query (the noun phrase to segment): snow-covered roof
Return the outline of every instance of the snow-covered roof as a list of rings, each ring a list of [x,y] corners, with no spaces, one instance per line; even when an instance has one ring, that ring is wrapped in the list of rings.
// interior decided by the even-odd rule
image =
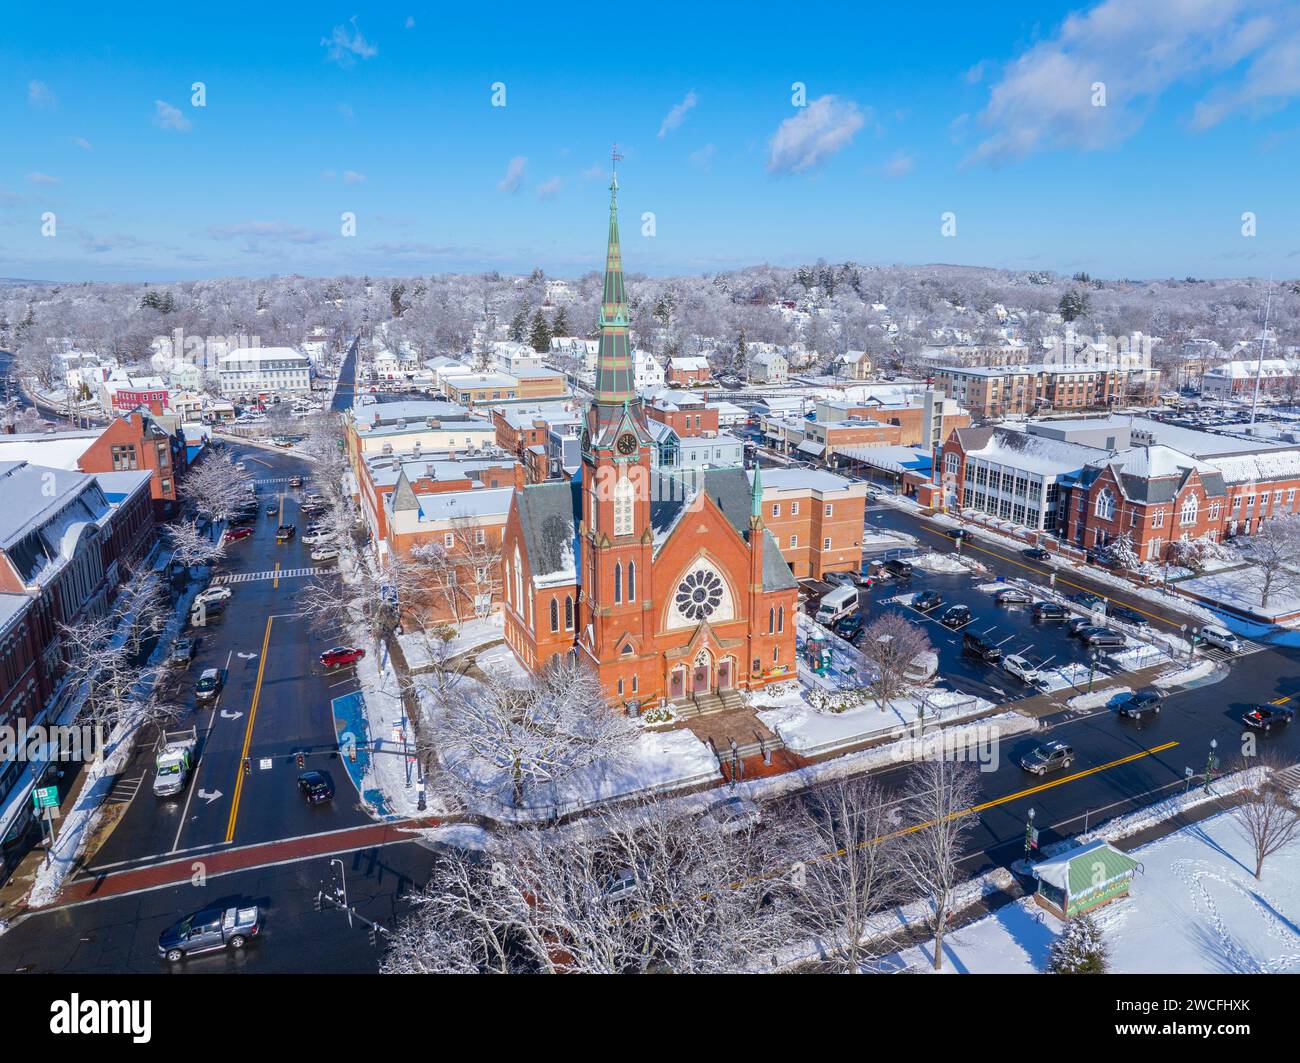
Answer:
[[[38,434],[0,435],[0,462],[30,462],[35,465],[72,471],[77,469],[79,459],[101,434],[102,428],[91,431]]]
[[[1300,478],[1300,449],[1281,449],[1273,451],[1215,457],[1213,464],[1222,474],[1225,483],[1232,484]]]
[[[1071,896],[1075,896],[1129,874],[1141,863],[1117,849],[1104,839],[1099,839],[1057,856],[1033,865],[1032,870],[1036,877],[1066,892]]]
[[[256,363],[270,361],[297,361],[306,366],[310,362],[303,354],[291,347],[254,347],[252,348],[237,348],[219,358],[219,365],[223,367],[230,363]]]
[[[1119,451],[1108,457],[1103,457],[1090,464],[1100,467],[1106,465],[1118,466],[1128,475],[1144,478],[1179,477],[1187,468],[1205,472],[1213,472],[1217,467],[1166,446],[1157,444],[1150,446],[1138,446]]]
[[[508,513],[514,488],[502,488],[416,495],[420,506],[420,521],[445,521],[460,517],[481,518],[498,516],[503,517]]]
[[[968,457],[973,457],[1014,469],[1046,476],[1065,476],[1077,473],[1085,466],[1105,456],[1107,452],[1094,447],[1062,441],[997,427],[998,428],[958,429],[956,435]]]
[[[762,482],[765,496],[769,490],[781,492],[811,490],[816,492],[827,493],[846,490],[854,486],[854,482],[846,478],[829,472],[805,469],[763,469],[762,474]],[[753,470],[748,470],[748,477],[752,485],[754,477]]]
[[[709,371],[709,364],[706,358],[691,356],[680,356],[669,359],[669,367],[674,370],[681,371]]]
[[[931,452],[927,448],[891,445],[867,447],[863,446],[833,447],[835,453],[882,470],[898,473],[911,472],[927,476],[932,468],[933,461]]]

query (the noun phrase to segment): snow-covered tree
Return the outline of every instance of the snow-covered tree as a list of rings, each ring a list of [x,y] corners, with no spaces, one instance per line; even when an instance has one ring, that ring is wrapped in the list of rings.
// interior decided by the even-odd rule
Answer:
[[[1109,960],[1108,949],[1100,929],[1091,916],[1085,913],[1071,918],[1067,923],[1063,932],[1052,944],[1048,960],[1048,972],[1056,974],[1108,974]]]
[[[861,650],[876,677],[871,687],[881,711],[885,712],[891,700],[902,695],[911,685],[907,675],[919,655],[934,650],[924,630],[895,613],[883,613],[865,629],[861,642]]]
[[[1254,860],[1253,875],[1260,880],[1266,859],[1300,839],[1300,808],[1286,789],[1275,782],[1273,776],[1288,765],[1288,761],[1270,753],[1247,758],[1248,766],[1256,770],[1249,786],[1222,802],[1239,834],[1250,845]]]

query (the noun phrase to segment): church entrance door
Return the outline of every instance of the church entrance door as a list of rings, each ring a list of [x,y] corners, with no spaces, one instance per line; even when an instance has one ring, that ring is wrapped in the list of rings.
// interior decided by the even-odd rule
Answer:
[[[733,683],[733,661],[729,658],[719,663],[718,680],[718,688],[719,692],[732,689]]]

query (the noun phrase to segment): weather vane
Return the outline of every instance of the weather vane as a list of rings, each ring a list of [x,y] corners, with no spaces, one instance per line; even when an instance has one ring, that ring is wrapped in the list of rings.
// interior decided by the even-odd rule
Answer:
[[[617,162],[623,159],[624,157],[620,152],[619,154],[617,143],[613,143],[611,156],[615,173],[617,169]]]

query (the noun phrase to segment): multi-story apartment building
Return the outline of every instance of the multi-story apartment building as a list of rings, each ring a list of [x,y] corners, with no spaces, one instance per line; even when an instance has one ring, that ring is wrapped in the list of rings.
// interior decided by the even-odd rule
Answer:
[[[862,563],[862,539],[867,485],[826,472],[798,469],[783,470],[763,469],[761,475],[763,520],[795,578],[821,578],[826,572],[859,570]],[[751,484],[755,474],[749,473]]]
[[[309,394],[311,386],[311,362],[306,356],[289,347],[237,348],[219,359],[218,378],[220,392],[224,397],[252,401],[287,395]]]
[[[1031,365],[996,367],[964,367],[944,366],[935,368],[935,385],[980,419],[1016,414],[1030,414],[1045,409],[1079,410],[1110,407],[1127,392],[1128,372],[1116,366]]]

